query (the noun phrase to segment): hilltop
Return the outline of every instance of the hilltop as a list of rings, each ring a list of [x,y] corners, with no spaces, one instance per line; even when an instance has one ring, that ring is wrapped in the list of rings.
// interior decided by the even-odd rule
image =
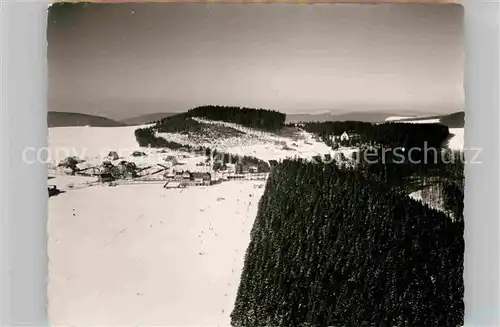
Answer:
[[[82,126],[105,127],[113,127],[124,126],[127,124],[120,122],[116,121],[108,118],[99,116],[77,113],[63,112],[49,111],[47,119],[48,119],[48,127],[59,127]]]

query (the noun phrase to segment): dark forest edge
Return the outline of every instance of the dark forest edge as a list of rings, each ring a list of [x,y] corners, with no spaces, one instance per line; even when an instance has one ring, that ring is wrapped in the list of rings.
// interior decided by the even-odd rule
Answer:
[[[209,120],[233,123],[258,130],[270,132],[278,132],[285,124],[286,114],[270,110],[245,108],[232,106],[201,106],[191,109],[187,112],[164,118],[150,123],[153,125],[145,128],[136,129],[135,134],[136,138],[140,146],[161,147],[170,147],[174,145],[160,137],[156,136],[156,133],[171,133],[192,134],[215,137],[222,136],[239,136],[241,132],[233,128],[225,126],[208,126],[192,118],[203,118]]]
[[[410,178],[418,169],[410,167],[386,170],[383,162],[355,167],[287,160],[275,167],[269,177],[252,232],[231,323],[238,326],[462,326],[464,313],[463,292],[463,183],[444,180],[442,184],[445,206],[454,216],[432,209],[427,205],[412,199],[400,188],[394,187],[403,170]],[[440,170],[460,171],[461,163],[439,164]]]

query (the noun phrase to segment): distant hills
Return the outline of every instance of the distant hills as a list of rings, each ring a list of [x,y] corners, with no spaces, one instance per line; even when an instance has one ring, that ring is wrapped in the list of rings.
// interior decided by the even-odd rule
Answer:
[[[168,117],[180,114],[178,113],[159,113],[147,114],[120,120],[114,120],[104,117],[79,113],[59,112],[52,111],[48,113],[48,127],[83,126],[108,127],[142,125]],[[395,113],[375,112],[350,112],[352,113],[334,114],[330,113],[320,114],[288,114],[286,118],[286,122],[314,122],[337,121],[359,121],[375,123],[384,122],[388,117],[395,116]],[[419,120],[436,119],[440,119],[440,123],[451,128],[464,128],[465,115],[463,111],[445,115],[438,115],[414,118],[401,120],[401,121],[410,120],[414,121]]]
[[[65,112],[49,111],[48,114],[48,127],[58,127],[81,126],[106,127],[131,126],[148,124],[148,123],[179,114],[177,113],[160,113],[148,114],[119,120],[115,120],[100,116],[86,114]]]
[[[59,127],[82,126],[107,127],[112,127],[125,126],[126,124],[104,117],[92,115],[78,113],[62,112],[48,111],[48,127]]]
[[[179,114],[180,113],[152,113],[154,114],[150,114],[142,115],[138,116],[120,120],[120,122],[124,123],[124,124],[132,126],[137,125],[142,125],[150,123],[165,118]]]
[[[351,113],[335,114],[331,113],[317,114],[287,114],[287,123],[308,122],[315,122],[338,121],[359,121],[375,123],[382,122],[387,118],[394,115],[394,113],[368,112],[349,112]]]
[[[465,112],[461,111],[462,112],[458,112],[446,115],[438,116],[432,116],[412,118],[407,118],[399,120],[397,120],[401,122],[410,121],[420,121],[434,119],[439,119],[439,123],[450,128],[464,128],[465,122]]]

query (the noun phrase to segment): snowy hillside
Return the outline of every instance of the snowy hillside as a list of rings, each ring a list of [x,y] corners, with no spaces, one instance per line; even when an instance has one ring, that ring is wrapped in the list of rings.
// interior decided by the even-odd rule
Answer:
[[[48,141],[51,158],[51,162],[56,163],[68,156],[77,156],[81,158],[89,159],[98,157],[101,158],[106,157],[110,151],[117,151],[120,155],[124,155],[140,149],[134,135],[134,130],[140,127],[135,126],[115,127],[91,127],[79,126],[77,127],[61,127],[49,128]]]
[[[300,129],[294,136],[286,137],[271,133],[256,130],[231,123],[216,121],[211,121],[199,118],[193,118],[198,122],[208,125],[215,125],[229,127],[242,133],[237,136],[214,138],[208,138],[195,135],[175,133],[159,133],[156,135],[169,141],[196,146],[200,146],[209,147],[220,151],[234,154],[252,156],[266,161],[271,160],[282,160],[288,158],[311,158],[315,156],[329,154],[333,155],[337,152],[342,152],[348,155],[356,150],[353,149],[343,149],[334,151],[324,143],[317,140],[313,135]]]
[[[111,151],[116,151],[120,158],[111,160],[115,164],[123,160],[133,162],[141,167],[153,166],[159,164],[165,164],[165,158],[171,155],[175,155],[186,165],[186,169],[199,170],[196,165],[205,158],[197,154],[167,149],[159,149],[140,147],[134,135],[134,131],[142,126],[128,126],[124,127],[103,128],[99,127],[65,127],[49,129],[49,163],[53,167],[69,156],[75,156],[86,161],[78,165],[82,169],[98,166],[105,160]],[[302,158],[311,158],[315,156],[329,154],[333,156],[340,151],[348,158],[355,149],[346,148],[334,151],[324,143],[318,140],[311,134],[301,130],[289,136],[280,136],[276,134],[258,131],[235,124],[196,119],[199,122],[209,126],[214,125],[227,126],[242,133],[235,135],[227,135],[211,138],[194,134],[168,133],[160,133],[156,135],[170,141],[186,145],[207,147],[228,153],[255,157],[265,161],[297,157]],[[145,156],[131,156],[134,151],[144,152]]]

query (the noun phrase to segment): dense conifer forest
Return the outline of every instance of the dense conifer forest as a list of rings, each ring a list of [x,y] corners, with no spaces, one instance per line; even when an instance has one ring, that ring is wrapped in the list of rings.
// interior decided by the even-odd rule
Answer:
[[[328,145],[332,145],[332,136],[339,136],[345,132],[356,135],[359,139],[360,144],[366,144],[379,145],[393,148],[400,147],[410,148],[413,147],[423,147],[425,141],[428,148],[440,148],[449,136],[449,131],[448,127],[437,124],[422,124],[402,123],[388,122],[390,123],[375,124],[363,122],[351,121],[343,122],[311,122],[303,124],[305,130],[316,135]]]
[[[464,251],[463,228],[463,190],[457,182],[446,183],[449,209],[459,213],[453,221],[450,216],[411,199],[393,184],[381,182],[387,178],[395,180],[391,170],[385,170],[380,163],[372,164],[371,171],[366,170],[366,166],[351,168],[330,164],[286,161],[274,167],[259,206],[259,210],[251,235],[251,242],[246,254],[244,268],[232,317],[233,326],[461,326],[463,322],[463,257]]]
[[[192,117],[202,117],[207,119],[235,123],[244,126],[260,130],[269,131],[279,131],[284,126],[286,118],[286,114],[276,111],[263,109],[259,109],[231,106],[219,106],[209,105],[197,107],[188,111],[187,114]]]
[[[226,126],[207,126],[193,119],[195,117],[213,120],[233,123],[259,130],[278,132],[284,125],[286,115],[276,111],[269,110],[222,106],[202,106],[189,110],[188,112],[170,116],[154,122],[151,127],[136,129],[135,134],[136,138],[140,146],[165,147],[165,141],[155,135],[158,133],[169,133],[196,134],[200,136],[206,136],[215,137],[224,135],[227,136],[236,136],[242,133],[237,130]]]

